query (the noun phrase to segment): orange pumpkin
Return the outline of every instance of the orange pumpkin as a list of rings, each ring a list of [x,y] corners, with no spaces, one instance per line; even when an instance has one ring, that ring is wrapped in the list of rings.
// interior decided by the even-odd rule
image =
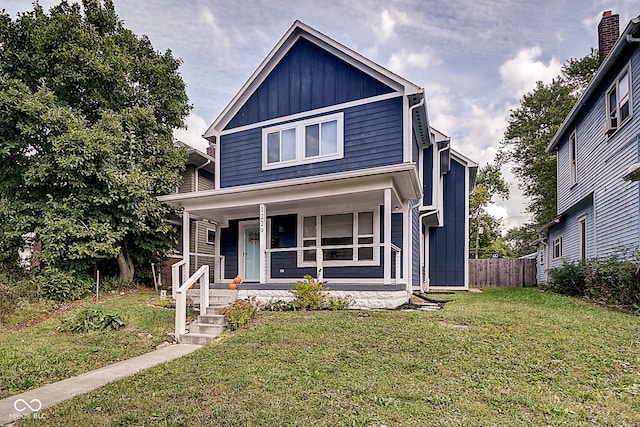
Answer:
[[[234,279],[234,283],[236,284],[240,284],[242,280],[239,276],[236,276]]]
[[[237,288],[237,286],[235,282],[231,282],[230,284],[229,282],[228,288],[231,290],[236,290]]]

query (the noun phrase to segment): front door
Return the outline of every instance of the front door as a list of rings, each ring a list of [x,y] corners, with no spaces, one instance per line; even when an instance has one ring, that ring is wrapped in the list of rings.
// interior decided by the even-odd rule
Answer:
[[[260,235],[259,224],[255,221],[245,222],[240,224],[239,237],[239,273],[243,281],[250,282],[258,282],[260,278]]]

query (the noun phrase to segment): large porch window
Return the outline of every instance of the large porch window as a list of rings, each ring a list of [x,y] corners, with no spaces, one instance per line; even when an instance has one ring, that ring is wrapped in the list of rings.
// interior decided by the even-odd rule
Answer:
[[[377,263],[378,257],[374,246],[377,242],[379,226],[376,221],[377,217],[373,211],[362,211],[358,212],[321,215],[309,215],[301,216],[302,229],[300,234],[302,247],[314,249],[303,250],[299,262],[303,265],[314,265],[316,261],[316,247],[322,247],[323,264],[331,266],[358,264],[372,265]]]

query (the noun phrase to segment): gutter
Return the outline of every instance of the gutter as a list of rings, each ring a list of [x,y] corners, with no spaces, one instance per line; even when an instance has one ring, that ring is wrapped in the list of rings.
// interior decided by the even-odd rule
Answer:
[[[211,163],[211,161],[212,160],[208,159],[207,160],[203,165],[196,167],[194,171],[195,175],[195,190],[193,191],[199,191],[199,170],[203,168]]]

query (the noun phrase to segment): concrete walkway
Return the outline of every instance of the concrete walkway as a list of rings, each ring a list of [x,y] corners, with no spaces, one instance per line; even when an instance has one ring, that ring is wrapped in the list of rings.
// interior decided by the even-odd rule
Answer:
[[[31,416],[35,418],[40,410],[81,394],[86,393],[118,379],[132,375],[140,371],[181,357],[199,349],[201,345],[179,344],[166,347],[137,357],[112,364],[83,374],[0,400],[0,425],[4,426],[14,421],[19,417]]]

